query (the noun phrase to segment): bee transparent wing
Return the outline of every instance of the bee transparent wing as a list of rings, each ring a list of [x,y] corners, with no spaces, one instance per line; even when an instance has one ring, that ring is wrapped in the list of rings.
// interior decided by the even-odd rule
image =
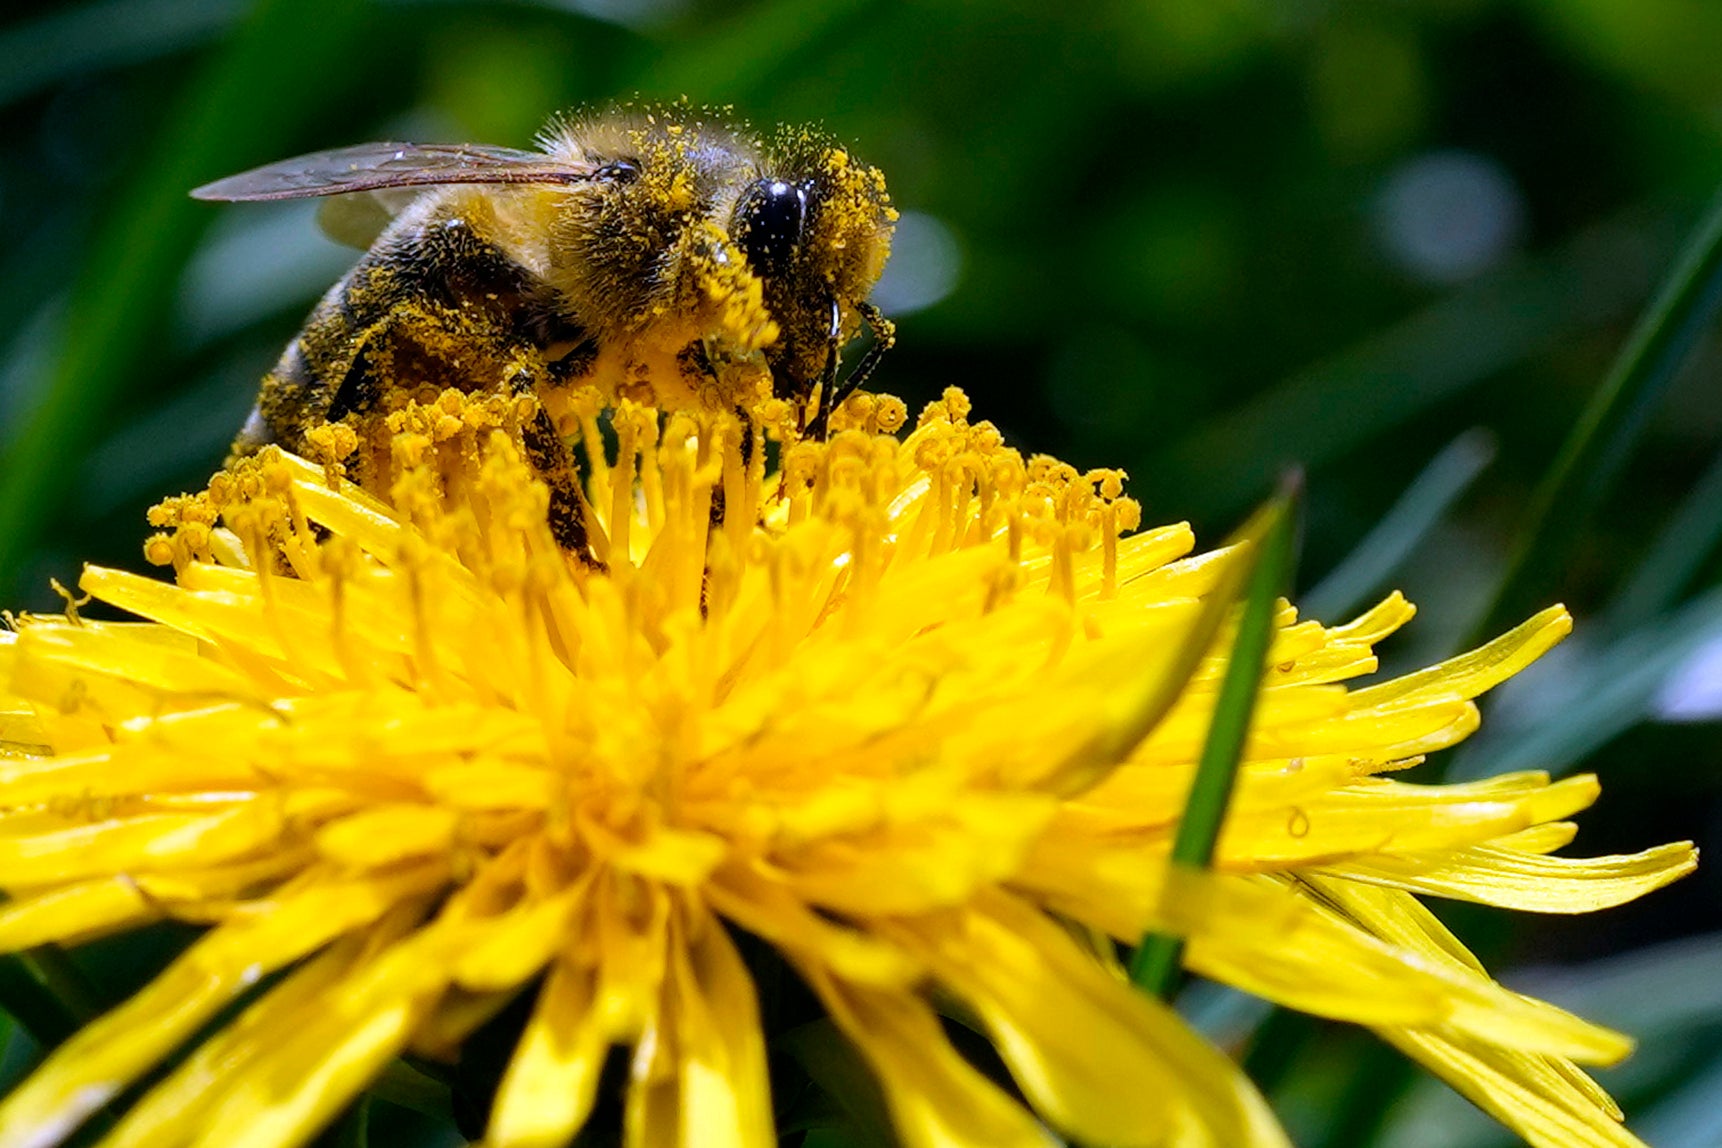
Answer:
[[[380,142],[309,154],[267,165],[198,187],[190,194],[197,199],[225,201],[263,201],[329,196],[386,189],[469,183],[573,183],[592,178],[596,165],[567,162],[540,153],[476,145],[415,144]]]
[[[338,243],[360,250],[368,250],[395,217],[422,194],[422,188],[409,187],[385,189],[329,196],[320,201],[317,211],[317,224],[326,237]]]

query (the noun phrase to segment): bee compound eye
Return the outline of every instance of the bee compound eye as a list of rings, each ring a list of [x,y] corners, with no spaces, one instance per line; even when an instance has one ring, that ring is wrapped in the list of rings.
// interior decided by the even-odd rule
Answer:
[[[762,179],[755,182],[744,195],[736,211],[733,231],[752,268],[759,274],[768,277],[781,273],[793,259],[801,243],[807,215],[807,192],[805,187],[779,179]]]
[[[616,183],[631,183],[638,179],[640,172],[639,166],[631,160],[618,160],[603,165],[596,171],[595,176],[598,180]]]

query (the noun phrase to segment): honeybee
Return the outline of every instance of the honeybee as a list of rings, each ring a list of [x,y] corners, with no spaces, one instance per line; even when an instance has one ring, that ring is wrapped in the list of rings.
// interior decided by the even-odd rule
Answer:
[[[557,423],[574,383],[595,383],[605,395],[641,398],[663,409],[738,409],[762,388],[798,402],[806,432],[820,434],[840,398],[862,384],[893,341],[892,325],[866,298],[887,259],[895,214],[880,173],[816,130],[786,127],[766,142],[717,113],[678,106],[551,121],[533,152],[474,145],[376,143],[300,156],[210,183],[191,192],[198,199],[242,202],[345,195],[387,223],[352,270],[325,295],[262,383],[255,409],[233,444],[236,457],[273,443],[302,452],[312,428],[375,411],[389,389],[416,381],[533,395],[540,401],[522,437],[529,460],[551,489],[550,525],[562,548],[591,562],[576,466]],[[841,383],[839,353],[865,325],[873,344]]]

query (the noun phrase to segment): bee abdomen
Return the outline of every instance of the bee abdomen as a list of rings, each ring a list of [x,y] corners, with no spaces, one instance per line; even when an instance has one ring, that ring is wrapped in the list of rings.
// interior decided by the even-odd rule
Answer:
[[[268,445],[278,444],[297,451],[302,447],[302,435],[297,431],[307,425],[305,419],[313,405],[312,397],[317,383],[296,337],[286,348],[275,366],[265,377],[260,387],[257,402],[231,447],[232,457],[245,457]]]
[[[261,385],[257,407],[234,443],[233,454],[243,456],[273,442],[303,454],[310,429],[376,408],[389,382],[431,382],[474,390],[498,385],[506,368],[524,353],[541,355],[552,344],[580,347],[587,336],[563,311],[554,293],[497,243],[484,237],[464,217],[438,214],[401,228],[372,249],[326,294]]]
[[[297,451],[304,449],[304,432],[324,420],[335,384],[349,367],[360,336],[359,324],[346,297],[351,276],[337,284],[316,307],[300,334],[288,343],[278,361],[261,383],[257,403],[233,444],[232,454],[240,458],[273,443]]]

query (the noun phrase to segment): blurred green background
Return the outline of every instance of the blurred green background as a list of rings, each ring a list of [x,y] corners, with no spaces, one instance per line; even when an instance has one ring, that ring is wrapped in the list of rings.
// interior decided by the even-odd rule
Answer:
[[[216,208],[183,197],[197,182],[300,151],[389,137],[526,145],[549,111],[636,95],[733,104],[756,124],[817,119],[886,171],[904,220],[879,300],[902,333],[875,384],[918,403],[956,382],[1022,447],[1128,469],[1149,521],[1191,520],[1210,542],[1237,523],[1290,461],[1308,467],[1309,493],[1299,588],[1307,606],[1330,618],[1397,584],[1425,611],[1386,651],[1391,667],[1443,657],[1480,618],[1507,565],[1537,487],[1722,176],[1722,7],[1705,0],[1094,0],[1090,3],[858,0],[552,0],[492,4],[446,0],[119,0],[55,5],[11,0],[0,35],[0,585],[10,606],[57,609],[48,578],[74,583],[82,560],[140,566],[144,508],[161,496],[201,485],[251,405],[255,384],[312,303],[355,256],[318,235],[309,203]],[[1668,839],[1722,837],[1722,562],[1722,355],[1707,328],[1677,376],[1599,461],[1596,510],[1530,596],[1572,606],[1580,634],[1490,708],[1489,729],[1447,766],[1453,777],[1527,767],[1600,772],[1607,792],[1578,838],[1582,852],[1632,851]],[[1509,975],[1645,1038],[1640,1058],[1608,1076],[1653,1144],[1722,1143],[1722,877],[1707,869],[1670,891],[1594,919],[1454,918]],[[1182,1003],[1201,1025],[1243,1049],[1302,1144],[1487,1145],[1505,1141],[1433,1085],[1401,1094],[1358,1071],[1387,1057],[1364,1036],[1272,1022],[1249,1002],[1197,987]]]

